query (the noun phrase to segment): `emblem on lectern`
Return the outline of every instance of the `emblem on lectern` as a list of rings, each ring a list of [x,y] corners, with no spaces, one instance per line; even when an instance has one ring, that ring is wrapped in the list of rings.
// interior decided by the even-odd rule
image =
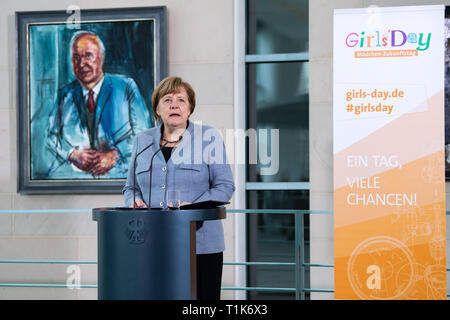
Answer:
[[[145,225],[144,220],[141,218],[133,218],[128,221],[126,235],[128,239],[131,244],[141,244],[145,242],[145,237],[146,231],[144,227]]]

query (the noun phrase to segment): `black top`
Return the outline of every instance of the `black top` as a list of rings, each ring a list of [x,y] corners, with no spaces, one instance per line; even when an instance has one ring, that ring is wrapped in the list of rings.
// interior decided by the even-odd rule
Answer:
[[[171,155],[173,148],[174,147],[163,147],[162,150],[161,150],[164,156],[166,163],[168,162],[171,156]]]

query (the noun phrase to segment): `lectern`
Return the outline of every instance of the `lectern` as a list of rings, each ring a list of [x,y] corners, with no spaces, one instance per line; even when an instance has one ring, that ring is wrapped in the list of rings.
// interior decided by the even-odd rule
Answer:
[[[105,300],[124,299],[143,299],[170,300],[180,299],[187,300],[196,298],[196,223],[208,220],[225,219],[226,209],[222,207],[209,209],[175,210],[142,209],[124,208],[93,208],[93,220],[97,222],[98,236],[98,299]]]

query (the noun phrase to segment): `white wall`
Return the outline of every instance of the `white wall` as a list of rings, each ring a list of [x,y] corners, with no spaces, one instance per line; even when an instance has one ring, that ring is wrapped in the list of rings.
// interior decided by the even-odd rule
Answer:
[[[450,1],[446,0],[377,0],[310,0],[309,15],[310,20],[309,29],[310,57],[310,180],[311,184],[310,195],[310,210],[333,210],[333,120],[332,115],[333,75],[333,8],[362,8],[374,5],[382,7],[387,6],[428,5],[443,4],[450,5]],[[311,227],[310,231],[311,243],[311,263],[334,264],[333,249],[333,215],[312,215],[310,222]],[[311,268],[311,287],[315,289],[334,289],[334,272],[332,268]],[[333,294],[323,293],[316,293],[311,296],[315,299],[333,299]],[[449,189],[447,183],[447,210],[450,210],[449,202],[450,198]],[[447,216],[447,229],[448,231],[449,220]],[[450,253],[447,244],[447,257]]]
[[[0,167],[0,210],[11,209],[88,209],[96,207],[123,205],[122,195],[21,195],[16,192],[17,158],[16,137],[16,75],[17,67],[15,59],[15,11],[66,10],[69,5],[77,5],[82,9],[167,5],[167,24],[168,74],[180,76],[192,84],[198,96],[197,107],[192,118],[222,129],[234,128],[233,86],[233,0],[185,0],[146,1],[100,0],[42,0],[38,1],[24,0],[0,2],[0,91]],[[0,259],[73,260],[97,261],[96,223],[92,221],[90,213],[0,214]],[[38,283],[67,283],[66,265],[31,264],[0,264],[0,283],[13,282]],[[0,299],[97,299],[96,289],[71,290],[64,288],[10,288],[0,287]],[[224,223],[227,249],[224,255],[224,261],[234,261],[234,218],[230,213]],[[81,270],[81,284],[97,284],[96,265],[82,265]],[[234,286],[234,268],[225,265],[222,286]],[[233,298],[235,292],[223,291],[222,298]]]

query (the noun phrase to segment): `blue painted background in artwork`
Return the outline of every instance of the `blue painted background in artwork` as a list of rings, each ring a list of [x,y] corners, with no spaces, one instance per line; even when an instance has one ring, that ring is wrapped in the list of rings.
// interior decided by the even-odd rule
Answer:
[[[154,80],[154,26],[153,21],[123,21],[117,22],[82,23],[79,29],[69,28],[66,24],[34,25],[29,25],[29,59],[30,119],[30,174],[31,180],[47,180],[52,178],[47,175],[52,161],[52,155],[46,151],[43,140],[48,129],[49,116],[54,108],[58,89],[75,80],[72,70],[70,51],[70,40],[74,32],[81,30],[93,31],[101,38],[105,46],[105,58],[103,69],[105,73],[118,74],[134,79],[149,111],[150,119],[149,127],[153,126],[153,115],[151,105],[151,96],[155,85]],[[76,172],[67,170],[66,179],[78,179]]]

